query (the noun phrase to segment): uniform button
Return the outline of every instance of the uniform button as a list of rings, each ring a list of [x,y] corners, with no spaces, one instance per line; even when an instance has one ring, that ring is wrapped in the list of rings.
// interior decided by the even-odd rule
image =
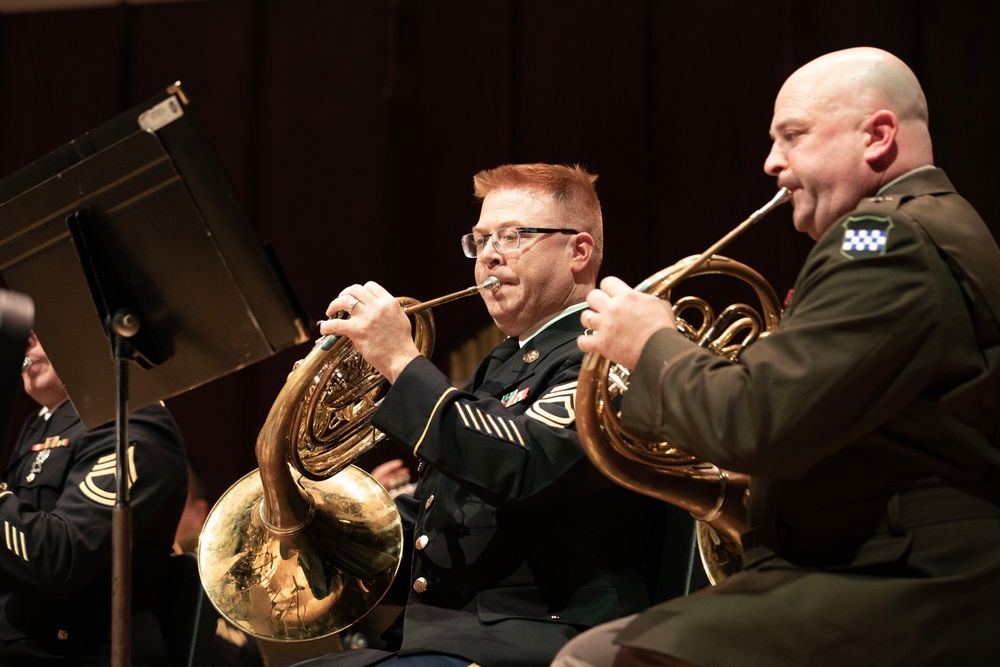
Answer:
[[[429,537],[426,535],[420,535],[415,541],[415,548],[418,550],[423,550],[427,545],[429,541]]]
[[[69,633],[65,630],[64,629],[60,629],[57,633],[57,638],[60,640],[68,640],[69,636]]]
[[[418,593],[422,593],[426,591],[428,586],[427,580],[423,577],[419,577],[414,581],[413,586],[413,590]]]
[[[434,501],[435,498],[433,494],[432,494],[426,499],[425,504],[425,509],[429,509],[432,505]]]

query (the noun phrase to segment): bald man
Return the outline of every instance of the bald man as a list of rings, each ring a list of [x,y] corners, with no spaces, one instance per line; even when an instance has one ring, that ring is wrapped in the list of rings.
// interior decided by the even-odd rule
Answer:
[[[926,101],[916,77],[900,59],[879,49],[857,48],[824,55],[791,74],[777,96],[765,171],[793,193],[794,226],[817,241],[797,280],[778,331],[744,350],[740,363],[729,363],[679,334],[668,302],[638,293],[616,278],[607,278],[590,295],[581,319],[596,333],[579,339],[578,345],[634,369],[622,406],[622,424],[636,434],[669,442],[721,467],[752,475],[748,512],[751,529],[743,535],[745,570],[706,590],[583,634],[565,647],[553,664],[560,667],[589,665],[810,666],[991,664],[1000,646],[997,619],[1000,577],[1000,250],[983,222],[933,162]]]

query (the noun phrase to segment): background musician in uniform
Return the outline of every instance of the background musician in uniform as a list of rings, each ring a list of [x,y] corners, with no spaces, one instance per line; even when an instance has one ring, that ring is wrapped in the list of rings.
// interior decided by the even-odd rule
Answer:
[[[80,420],[35,333],[30,334],[26,356],[30,364],[22,372],[24,389],[43,408],[27,420],[17,441],[0,490],[0,512],[5,538],[0,547],[0,664],[9,667],[21,665],[110,665],[112,538],[112,513],[116,498],[115,453],[116,431],[114,422],[88,431]],[[141,666],[167,666],[167,654],[157,614],[162,596],[175,530],[186,500],[187,462],[181,436],[169,412],[160,404],[134,411],[129,420],[130,505],[133,523],[132,566],[132,663]]]
[[[347,311],[350,319],[331,319],[321,325],[322,334],[348,335],[362,355],[391,382],[391,387],[372,424],[412,449],[420,463],[415,493],[397,498],[413,560],[402,565],[395,583],[407,597],[401,617],[389,632],[389,648],[400,649],[385,665],[487,665],[491,667],[547,665],[560,647],[580,630],[647,607],[648,537],[658,503],[615,486],[594,468],[581,449],[574,423],[574,393],[582,355],[576,345],[585,295],[595,284],[602,252],[602,215],[592,176],[580,167],[528,164],[503,166],[475,175],[475,194],[482,202],[481,217],[462,241],[464,252],[473,259],[477,284],[496,275],[501,287],[480,292],[497,326],[510,337],[482,362],[471,382],[458,390],[413,344],[410,324],[394,297],[374,282],[348,287],[329,305],[328,316]],[[310,659],[301,665],[371,664],[391,654],[365,650]]]
[[[798,278],[778,331],[747,348],[737,364],[697,347],[676,331],[670,305],[609,278],[590,297],[582,319],[597,331],[578,344],[634,369],[622,407],[623,426],[635,433],[664,439],[698,457],[751,476],[749,532],[743,535],[746,569],[720,585],[588,633],[566,647],[555,665],[953,665],[990,665],[1000,647],[996,626],[1000,573],[1000,251],[980,217],[934,165],[925,96],[913,72],[895,56],[877,49],[857,48],[827,54],[794,71],[777,95],[765,171],[793,193],[795,228],[817,240]]]

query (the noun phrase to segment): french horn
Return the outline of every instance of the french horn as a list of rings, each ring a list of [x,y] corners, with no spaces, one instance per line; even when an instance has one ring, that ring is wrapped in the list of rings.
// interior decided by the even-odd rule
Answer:
[[[730,472],[691,456],[665,442],[650,441],[628,433],[622,426],[617,406],[627,389],[629,370],[598,354],[585,354],[576,389],[576,425],[584,451],[595,466],[619,485],[685,509],[696,519],[698,549],[708,578],[714,584],[742,567],[741,533],[748,527],[746,513],[749,479],[746,475]],[[759,273],[745,265],[715,253],[792,196],[784,187],[766,204],[701,254],[690,257],[647,278],[634,289],[666,300],[682,280],[712,273],[736,278],[751,286],[760,303],[760,312],[745,304],[732,304],[716,315],[705,301],[697,297],[683,297],[673,304],[679,331],[699,345],[737,362],[742,349],[778,327],[782,307],[773,289]],[[689,309],[697,312],[699,320],[697,327],[682,317]]]
[[[357,351],[346,337],[326,336],[319,339],[305,358],[296,363],[270,410],[255,444],[259,468],[240,479],[219,498],[207,517],[198,542],[199,575],[210,603],[233,625],[258,638],[285,642],[317,639],[337,633],[363,618],[386,594],[400,565],[403,536],[400,517],[389,492],[353,462],[386,437],[370,424],[389,383]],[[397,299],[407,314],[414,316],[414,343],[422,355],[429,356],[435,342],[431,307],[499,287],[499,279],[492,277],[479,285],[422,303],[406,297]]]

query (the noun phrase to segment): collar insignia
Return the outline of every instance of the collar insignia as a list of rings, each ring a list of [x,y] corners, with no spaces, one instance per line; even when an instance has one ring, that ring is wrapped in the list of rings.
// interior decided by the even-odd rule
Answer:
[[[856,217],[852,216],[842,223],[844,234],[841,250],[841,254],[850,259],[855,259],[885,255],[889,232],[893,225],[892,221],[889,217],[867,216]]]
[[[529,364],[534,362],[539,358],[540,354],[537,349],[532,349],[525,353],[522,358],[524,363]]]

